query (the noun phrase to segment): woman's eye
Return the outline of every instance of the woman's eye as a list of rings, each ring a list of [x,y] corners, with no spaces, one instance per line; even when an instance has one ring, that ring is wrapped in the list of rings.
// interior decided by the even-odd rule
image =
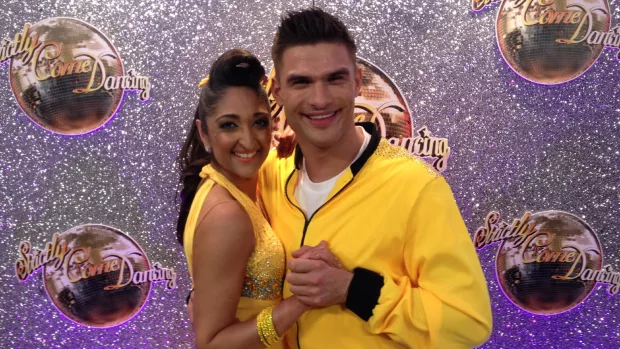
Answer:
[[[225,122],[221,124],[220,123],[220,128],[223,129],[232,129],[236,127],[237,125],[235,123],[231,122]]]

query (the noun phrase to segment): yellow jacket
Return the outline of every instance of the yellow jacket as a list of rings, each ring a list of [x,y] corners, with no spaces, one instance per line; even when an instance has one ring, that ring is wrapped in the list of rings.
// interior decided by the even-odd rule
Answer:
[[[261,195],[273,228],[282,241],[287,257],[302,245],[316,245],[322,240],[328,241],[330,249],[346,269],[354,272],[346,304],[309,311],[300,318],[295,329],[290,330],[290,348],[310,349],[347,348],[437,348],[441,349],[471,348],[484,342],[490,335],[492,320],[488,291],[478,258],[451,191],[445,180],[423,161],[381,139],[373,124],[361,124],[373,136],[366,150],[337,182],[326,203],[307,221],[293,195],[300,174],[295,164],[300,162],[302,155],[299,147],[294,156],[283,160],[271,155],[261,170],[260,181]],[[289,284],[284,284],[284,297],[291,296]]]

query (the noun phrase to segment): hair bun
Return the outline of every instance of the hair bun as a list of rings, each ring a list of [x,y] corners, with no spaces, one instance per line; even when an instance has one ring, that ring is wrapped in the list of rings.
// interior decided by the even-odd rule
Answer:
[[[214,63],[211,68],[209,82],[210,86],[241,86],[256,87],[261,83],[265,75],[265,69],[257,58],[247,50],[239,49],[231,49],[220,56]]]

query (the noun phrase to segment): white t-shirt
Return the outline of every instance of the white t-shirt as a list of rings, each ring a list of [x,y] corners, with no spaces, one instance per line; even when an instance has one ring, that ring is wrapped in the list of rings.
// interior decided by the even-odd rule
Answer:
[[[339,174],[325,181],[319,183],[315,183],[311,181],[305,169],[305,160],[304,158],[301,170],[301,178],[298,185],[295,189],[294,195],[301,208],[304,212],[307,218],[310,218],[326,201],[329,195],[333,189],[338,179],[346,172],[346,168]],[[357,155],[353,161],[354,162],[358,159],[367,147],[371,137],[360,125],[355,127],[361,129],[364,135],[364,140]]]

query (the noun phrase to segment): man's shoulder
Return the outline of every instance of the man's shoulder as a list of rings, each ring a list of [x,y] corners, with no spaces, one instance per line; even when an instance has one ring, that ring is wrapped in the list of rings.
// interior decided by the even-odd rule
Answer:
[[[278,157],[277,151],[274,148],[269,154],[259,171],[259,187],[270,188],[277,185],[285,179],[291,173],[294,168],[294,156],[292,155],[284,158]]]
[[[262,166],[261,169],[262,172],[267,172],[274,173],[280,171],[286,171],[290,172],[294,167],[294,153],[287,157],[279,157],[276,149],[272,149],[269,153],[268,156]]]
[[[379,170],[391,172],[395,176],[401,176],[410,178],[423,179],[426,181],[430,181],[441,176],[432,166],[417,156],[410,153],[404,148],[391,144],[384,139],[381,139],[372,157],[372,165]]]

